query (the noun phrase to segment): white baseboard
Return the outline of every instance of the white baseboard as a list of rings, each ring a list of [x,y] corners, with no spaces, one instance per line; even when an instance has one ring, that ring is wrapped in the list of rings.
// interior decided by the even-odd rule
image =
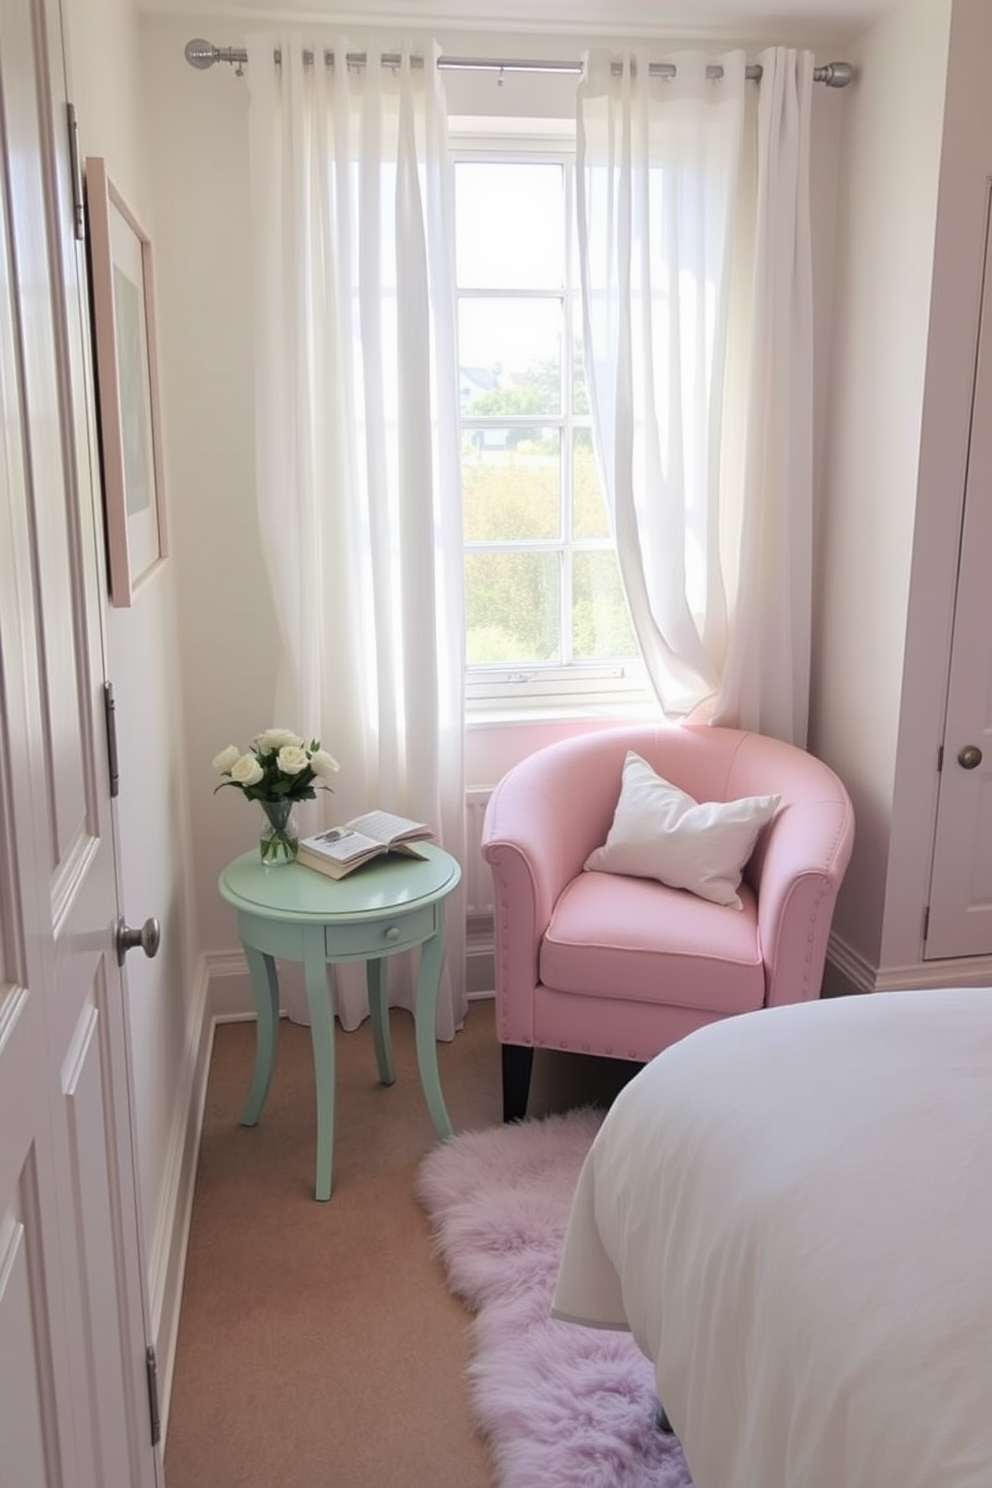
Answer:
[[[166,1433],[179,1323],[186,1254],[214,1026],[209,1007],[210,974],[206,958],[200,958],[187,1029],[186,1051],[176,1090],[170,1139],[157,1221],[149,1256],[149,1309],[158,1369],[163,1443]]]
[[[881,969],[876,973],[875,990],[923,989],[930,987],[969,987],[986,986],[992,983],[992,957],[970,957],[966,958],[951,958]]]
[[[219,1022],[255,1018],[255,1003],[245,959],[239,950],[226,953],[214,953],[207,957],[209,969],[209,1003],[212,1017]],[[469,933],[466,945],[466,991],[469,998],[491,995],[495,985],[494,951],[491,923],[482,933]],[[280,965],[281,1013],[293,1015],[295,1009],[306,1009],[301,966],[288,963]],[[300,1021],[306,1021],[304,1012],[298,1015]]]
[[[210,953],[206,958],[209,970],[209,1003],[211,1015],[216,1022],[238,1021],[256,1018],[256,1004],[243,951],[239,950]],[[307,1022],[306,996],[302,963],[279,961],[280,1015],[290,1017],[299,1022]]]
[[[211,953],[205,958],[208,966],[209,1006],[211,1017],[218,1022],[232,1021],[256,1016],[256,1006],[246,962],[240,949],[226,953]]]
[[[491,916],[482,928],[469,926],[466,942],[466,994],[469,999],[482,995],[492,994],[495,984],[494,936]]]
[[[828,996],[874,990],[874,967],[832,931],[828,940],[827,955],[823,981],[823,995]]]
[[[918,990],[933,987],[981,986],[992,984],[992,957],[966,957],[927,962],[923,961],[901,966],[877,967],[832,932],[829,940],[824,987],[825,995],[838,995],[848,992]]]

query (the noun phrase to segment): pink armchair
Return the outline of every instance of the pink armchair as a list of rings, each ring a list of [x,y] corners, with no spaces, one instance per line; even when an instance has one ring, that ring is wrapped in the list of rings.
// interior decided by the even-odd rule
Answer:
[[[835,899],[853,848],[853,813],[846,789],[831,769],[809,753],[772,738],[726,728],[684,724],[665,727],[627,727],[573,737],[541,749],[511,769],[492,793],[483,826],[482,851],[492,868],[495,906],[496,1022],[501,1047],[504,1121],[525,1116],[535,1046],[645,1062],[696,1028],[731,1014],[818,997]],[[759,839],[739,889],[743,909],[731,909],[653,880],[582,870],[588,854],[607,840],[628,749],[642,756],[655,771],[702,803],[777,793],[781,806]]]

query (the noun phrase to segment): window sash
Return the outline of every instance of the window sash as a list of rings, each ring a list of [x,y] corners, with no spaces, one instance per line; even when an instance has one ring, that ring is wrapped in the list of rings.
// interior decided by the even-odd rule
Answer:
[[[559,586],[558,613],[560,660],[554,662],[466,663],[465,696],[468,711],[494,706],[518,710],[579,705],[589,709],[625,704],[635,706],[649,700],[651,694],[646,670],[639,658],[575,659],[573,629],[572,556],[615,550],[612,537],[575,536],[573,519],[575,430],[591,430],[591,415],[573,412],[574,350],[581,337],[581,308],[578,290],[575,229],[574,137],[563,138],[559,122],[551,137],[541,138],[536,132],[532,138],[480,130],[478,122],[470,132],[453,127],[449,132],[453,164],[544,163],[559,165],[564,172],[564,271],[561,289],[542,287],[485,288],[457,286],[460,326],[462,304],[478,300],[557,300],[561,310],[562,333],[558,411],[473,417],[468,412],[459,419],[462,432],[490,430],[559,431],[559,532],[552,537],[523,540],[465,540],[464,553],[559,553]]]

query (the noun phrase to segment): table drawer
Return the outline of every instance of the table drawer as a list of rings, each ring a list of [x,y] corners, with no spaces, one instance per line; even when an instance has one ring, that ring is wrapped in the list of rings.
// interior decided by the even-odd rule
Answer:
[[[327,924],[325,934],[326,956],[330,959],[378,957],[421,943],[435,932],[437,907],[433,904],[406,914],[398,913],[365,923],[354,923],[337,927]]]

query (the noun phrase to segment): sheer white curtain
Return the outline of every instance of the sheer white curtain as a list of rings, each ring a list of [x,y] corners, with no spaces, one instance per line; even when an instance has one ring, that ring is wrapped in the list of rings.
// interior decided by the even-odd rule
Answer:
[[[693,715],[766,732],[802,745],[806,741],[810,642],[812,494],[812,303],[808,181],[812,54],[772,48],[758,58],[764,72],[759,86],[745,80],[745,54],[678,53],[674,78],[650,77],[647,52],[616,54],[591,51],[578,92],[577,195],[584,328],[594,430],[633,622],[655,691],[668,716]],[[715,63],[723,77],[707,76]]]
[[[429,48],[421,66],[399,45],[395,65],[381,64],[381,43],[360,38],[296,33],[247,38],[256,338],[257,513],[284,648],[274,721],[320,739],[342,765],[320,819],[342,820],[373,806],[429,822],[446,848],[464,862],[463,650],[452,190],[441,83]],[[447,965],[438,1005],[437,1036],[450,1039],[465,1015],[465,907],[461,890],[447,904]],[[335,968],[340,1019],[350,1029],[368,1013],[361,968]],[[413,1007],[413,965],[401,955],[388,959],[390,1003]],[[345,56],[364,52],[362,67],[345,65]]]

